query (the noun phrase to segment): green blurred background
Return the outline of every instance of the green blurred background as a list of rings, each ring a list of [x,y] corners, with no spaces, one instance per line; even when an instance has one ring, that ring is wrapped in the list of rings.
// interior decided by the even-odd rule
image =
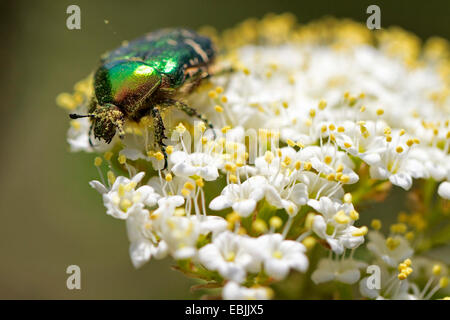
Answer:
[[[73,84],[91,72],[103,52],[144,33],[158,28],[172,26],[185,26],[193,28],[210,25],[222,30],[250,17],[260,17],[269,12],[281,13],[289,11],[295,14],[302,23],[328,15],[351,18],[364,22],[368,16],[365,12],[368,5],[377,3],[381,8],[382,27],[399,25],[417,34],[423,39],[433,35],[449,38],[449,1],[286,1],[280,0],[236,1],[232,0],[214,1],[172,0],[122,1],[16,1],[2,0],[0,6],[1,22],[0,70],[1,110],[0,142],[1,146],[0,187],[0,299],[139,299],[194,298],[189,292],[191,282],[177,272],[170,270],[171,260],[153,261],[138,271],[133,269],[128,256],[128,242],[123,221],[114,220],[106,215],[99,195],[88,186],[88,181],[97,177],[92,155],[69,153],[65,138],[68,122],[66,112],[55,106],[55,98],[58,93],[72,90]],[[70,291],[66,287],[66,267],[72,264],[80,265],[82,273],[82,289]],[[81,7],[81,30],[70,31],[66,27],[66,7],[75,3]],[[395,201],[390,200],[387,206],[399,206]]]

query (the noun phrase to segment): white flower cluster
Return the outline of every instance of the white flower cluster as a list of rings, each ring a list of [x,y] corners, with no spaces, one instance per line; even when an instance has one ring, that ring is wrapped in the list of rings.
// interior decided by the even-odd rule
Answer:
[[[312,270],[311,279],[316,284],[333,280],[353,285],[360,279],[360,269],[368,265],[353,258],[353,253],[363,242],[369,228],[356,225],[360,215],[355,208],[360,200],[389,190],[389,183],[410,191],[414,179],[432,179],[441,183],[437,192],[442,198],[450,199],[450,129],[449,125],[450,99],[448,83],[438,74],[436,60],[421,60],[421,64],[412,66],[408,58],[388,53],[400,45],[387,36],[378,48],[365,42],[309,41],[307,28],[291,34],[279,25],[291,24],[278,17],[261,22],[256,26],[243,24],[238,30],[262,29],[261,33],[286,41],[267,41],[228,44],[232,50],[219,64],[232,64],[234,71],[217,74],[186,98],[188,103],[206,116],[214,125],[216,133],[212,135],[203,122],[197,122],[177,111],[167,114],[164,120],[168,128],[175,128],[168,140],[169,167],[163,172],[163,154],[153,147],[152,120],[146,117],[139,123],[127,123],[125,140],[114,139],[110,146],[96,141],[95,151],[102,151],[108,166],[107,178],[103,177],[102,157],[95,158],[103,182],[91,181],[90,185],[102,194],[107,214],[126,221],[130,247],[130,257],[136,268],[153,258],[160,259],[169,255],[179,262],[180,272],[224,286],[223,297],[232,299],[251,298],[264,299],[272,297],[271,284],[286,278],[292,270],[305,272],[310,264],[307,253],[317,243],[330,252],[329,258],[322,258]],[[378,231],[372,231],[368,248],[388,267],[395,268],[414,252],[406,239],[387,241]],[[88,119],[73,120],[68,139],[73,151],[93,151],[88,141]],[[73,108],[82,113],[88,100],[79,97]],[[361,291],[370,298],[381,297],[380,292]],[[69,105],[68,97],[62,96],[59,103]],[[404,47],[410,43],[410,38],[402,39]],[[229,40],[236,33],[230,32],[224,38]],[[87,97],[93,90],[83,87]],[[361,30],[348,31],[360,36]],[[406,290],[396,289],[398,296]],[[118,161],[112,158],[117,151]]]

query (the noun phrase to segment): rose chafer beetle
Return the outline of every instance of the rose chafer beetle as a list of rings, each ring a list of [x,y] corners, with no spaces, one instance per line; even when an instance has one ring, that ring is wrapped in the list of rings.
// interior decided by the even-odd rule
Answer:
[[[162,108],[173,106],[183,111],[190,116],[199,118],[212,128],[211,124],[203,116],[180,100],[183,95],[192,91],[201,81],[209,76],[210,67],[215,57],[215,51],[212,41],[208,38],[186,29],[164,29],[148,34],[126,44],[108,53],[101,59],[100,64],[94,76],[94,89],[95,93],[87,115],[70,114],[70,118],[74,119],[88,116],[91,120],[89,136],[93,129],[95,138],[103,140],[109,144],[118,130],[120,138],[125,135],[124,124],[126,120],[138,121],[144,116],[150,115],[153,119],[155,131],[155,140],[164,155],[164,169],[167,168],[167,155],[165,149],[165,128],[160,112]]]

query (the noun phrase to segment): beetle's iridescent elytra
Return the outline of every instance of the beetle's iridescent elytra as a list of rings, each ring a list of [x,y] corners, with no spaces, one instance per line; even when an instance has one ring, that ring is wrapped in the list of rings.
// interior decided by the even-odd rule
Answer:
[[[110,142],[118,130],[120,137],[124,135],[124,123],[127,119],[138,121],[144,116],[149,115],[154,119],[155,139],[165,157],[164,170],[167,166],[167,155],[165,151],[165,128],[160,112],[160,108],[173,106],[182,110],[190,116],[198,117],[212,127],[210,123],[194,109],[179,100],[185,94],[189,92],[205,78],[209,76],[210,67],[215,57],[215,51],[212,41],[207,37],[201,36],[195,32],[187,29],[162,29],[125,44],[117,49],[105,54],[94,76],[95,97],[93,98],[87,115],[70,114],[70,118],[91,117],[91,125],[95,138]]]

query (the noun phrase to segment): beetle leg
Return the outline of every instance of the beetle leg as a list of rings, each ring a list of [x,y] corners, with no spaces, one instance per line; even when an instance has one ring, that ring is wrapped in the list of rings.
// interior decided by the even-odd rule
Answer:
[[[119,133],[119,137],[122,139],[123,139],[125,135],[125,131],[123,127],[124,127],[124,123],[123,119],[120,119],[116,121],[115,124],[117,128]]]
[[[167,138],[165,135],[165,128],[160,112],[159,108],[155,107],[154,106],[151,110],[151,114],[153,118],[154,124],[155,139],[157,144],[158,144],[164,156],[164,166],[163,170],[167,169],[168,165],[168,156],[166,152],[166,144],[162,141]]]
[[[186,104],[185,103],[178,100],[168,99],[162,104],[165,105],[169,105],[174,106],[185,113],[189,116],[191,117],[195,117],[206,123],[209,128],[213,130],[214,139],[216,138],[216,134],[214,130],[214,128],[211,122],[203,115],[197,112],[194,108],[190,107]]]
[[[203,79],[205,79],[209,77],[209,75],[208,71],[206,67],[192,67],[194,68],[190,68],[185,71],[185,77],[189,77],[188,78],[185,82],[186,92],[188,94],[192,93],[201,83]]]
[[[236,69],[231,66],[227,66],[229,67],[214,67],[209,69],[208,74],[205,78],[208,78],[212,76],[220,76],[237,71]]]
[[[89,144],[92,147],[90,148],[94,148],[94,147],[91,137],[94,125],[92,122],[90,125],[88,136]]]

